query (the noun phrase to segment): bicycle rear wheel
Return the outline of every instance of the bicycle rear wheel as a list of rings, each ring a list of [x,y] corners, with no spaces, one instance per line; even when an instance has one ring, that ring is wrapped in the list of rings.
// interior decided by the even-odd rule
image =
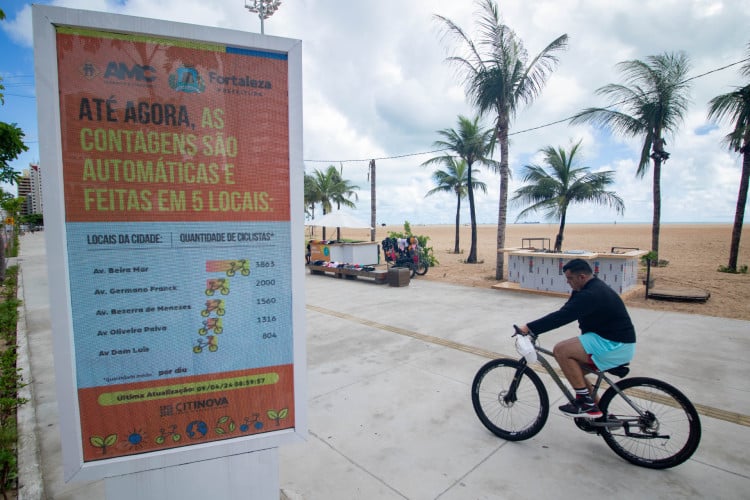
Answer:
[[[511,359],[497,359],[487,363],[479,369],[472,383],[472,400],[475,412],[484,426],[497,436],[510,441],[518,441],[531,438],[541,430],[546,422],[549,412],[549,405],[547,392],[539,376],[524,363]]]
[[[428,270],[429,267],[426,262],[425,262],[420,259],[416,265],[416,267],[415,271],[417,275],[422,276],[426,274]]]
[[[611,387],[604,393],[599,403],[602,412],[623,422],[623,426],[602,428],[601,435],[612,450],[627,461],[639,466],[655,469],[663,469],[676,466],[688,460],[697,449],[701,438],[701,426],[698,413],[686,396],[673,386],[656,379],[641,377],[636,377],[620,381],[616,384],[629,400],[640,409],[640,416],[627,401]]]

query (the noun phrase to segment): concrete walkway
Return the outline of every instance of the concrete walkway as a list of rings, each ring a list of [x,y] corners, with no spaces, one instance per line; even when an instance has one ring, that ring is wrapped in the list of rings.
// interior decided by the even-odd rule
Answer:
[[[469,388],[475,372],[494,353],[516,357],[511,339],[512,324],[528,321],[560,306],[564,299],[447,285],[418,278],[405,287],[392,287],[365,281],[307,275],[305,279],[308,363],[309,440],[280,448],[281,497],[310,500],[545,498],[553,494],[559,498],[603,497],[616,498],[746,498],[750,487],[750,383],[750,322],[631,308],[639,342],[631,374],[659,378],[678,386],[700,408],[703,433],[701,445],[691,460],[672,470],[654,471],[632,466],[612,453],[601,438],[581,432],[555,409],[562,399],[558,389],[548,384],[552,412],[544,429],[531,440],[513,443],[498,439],[485,430],[473,412]],[[23,373],[32,403],[23,406],[20,417],[20,499],[104,499],[104,483],[63,483],[52,355],[44,235],[38,232],[22,237],[21,278],[24,308],[19,334]],[[543,336],[543,345],[550,347],[558,340],[578,333],[571,325]]]

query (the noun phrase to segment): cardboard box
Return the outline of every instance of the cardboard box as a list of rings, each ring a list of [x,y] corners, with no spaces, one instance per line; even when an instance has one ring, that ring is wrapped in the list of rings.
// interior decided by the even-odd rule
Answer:
[[[389,286],[397,287],[408,286],[409,284],[411,271],[409,268],[399,267],[393,267],[388,270],[388,280]]]

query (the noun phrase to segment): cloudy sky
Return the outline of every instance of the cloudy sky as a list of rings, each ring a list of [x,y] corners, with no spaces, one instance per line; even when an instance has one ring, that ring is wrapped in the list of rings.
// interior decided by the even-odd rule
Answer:
[[[511,193],[520,186],[522,165],[539,161],[538,150],[549,145],[569,147],[572,142],[583,140],[580,166],[617,172],[614,189],[626,203],[625,215],[590,205],[569,210],[568,222],[651,222],[651,177],[634,177],[640,149],[639,140],[624,139],[585,125],[571,127],[568,122],[537,128],[569,117],[586,107],[610,104],[594,93],[602,85],[621,82],[616,63],[668,52],[684,51],[691,58],[691,107],[678,134],[667,137],[667,150],[672,154],[662,173],[662,222],[733,222],[742,159],[721,143],[730,126],[706,121],[707,101],[742,84],[738,63],[748,56],[750,16],[746,0],[553,0],[512,0],[499,3],[504,22],[514,29],[532,56],[561,34],[569,35],[569,49],[558,54],[561,61],[538,100],[520,111],[511,128]],[[445,59],[454,51],[434,15],[449,17],[468,32],[474,32],[477,4],[468,0],[285,0],[276,14],[265,23],[265,34],[302,40],[303,65],[304,158],[307,173],[333,164],[343,169],[344,177],[360,187],[355,214],[369,221],[370,193],[368,159],[376,158],[378,223],[401,224],[405,219],[414,224],[453,223],[455,214],[455,196],[424,196],[433,186],[430,176],[435,167],[419,166],[432,156],[438,130],[456,127],[458,115],[474,117],[460,80]],[[0,71],[5,87],[5,105],[0,108],[0,121],[16,123],[25,131],[29,151],[12,164],[18,171],[39,160],[33,64],[33,45],[30,3],[12,0],[1,4],[7,19],[0,23]],[[243,0],[70,0],[38,3],[259,32],[260,20],[244,8]],[[480,223],[496,224],[500,177],[483,168],[478,178],[489,185],[488,194],[477,194],[477,216]],[[510,221],[524,207],[511,205]],[[463,209],[462,221],[468,222],[468,208]],[[540,214],[526,220],[544,220]]]

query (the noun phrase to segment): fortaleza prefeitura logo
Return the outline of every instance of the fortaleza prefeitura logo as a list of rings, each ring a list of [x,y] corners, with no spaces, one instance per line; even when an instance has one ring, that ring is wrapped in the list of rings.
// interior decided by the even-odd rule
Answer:
[[[195,68],[189,67],[179,67],[175,73],[170,74],[169,79],[169,86],[176,91],[190,93],[201,93],[205,91],[206,86],[199,72]]]

